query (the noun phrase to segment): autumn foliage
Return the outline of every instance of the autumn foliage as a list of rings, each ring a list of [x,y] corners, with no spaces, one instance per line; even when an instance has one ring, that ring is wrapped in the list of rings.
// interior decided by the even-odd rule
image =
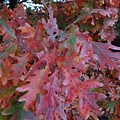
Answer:
[[[120,117],[119,108],[120,106],[118,101],[120,100],[119,96],[120,90],[119,82],[120,78],[120,52],[112,52],[116,50],[120,50],[120,48],[113,45],[110,43],[116,38],[117,32],[114,28],[118,18],[118,12],[120,5],[120,0],[74,0],[59,3],[55,2],[48,3],[41,0],[44,6],[38,13],[39,18],[35,24],[31,20],[29,15],[27,15],[22,5],[18,5],[13,11],[4,6],[0,11],[0,120],[72,120],[86,120],[88,119],[93,120],[102,119],[102,117],[107,117],[106,119],[118,120]]]

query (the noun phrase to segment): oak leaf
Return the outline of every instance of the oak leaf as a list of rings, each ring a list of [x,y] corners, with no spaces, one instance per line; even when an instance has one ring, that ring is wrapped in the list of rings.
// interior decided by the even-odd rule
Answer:
[[[16,85],[17,85],[18,81],[19,81],[20,77],[26,73],[26,66],[25,66],[27,62],[28,56],[28,54],[25,54],[21,57],[19,57],[13,58],[17,60],[17,63],[11,65],[11,69],[13,72],[14,76],[12,77],[13,81],[13,84]]]
[[[117,67],[116,63],[114,61],[113,62],[111,58],[115,58],[120,59],[120,53],[119,52],[117,53],[114,52],[114,53],[109,49],[119,50],[120,48],[118,47],[114,47],[116,46],[111,45],[111,43],[104,43],[96,42],[92,42],[92,44],[93,52],[98,55],[98,61],[100,65],[100,69],[102,69],[106,64],[110,67],[109,68],[113,69],[111,68]]]
[[[1,61],[0,64],[1,76],[0,76],[2,84],[5,85],[7,82],[9,78],[10,74],[10,65],[8,60],[7,59],[5,63],[5,61]],[[8,61],[8,62],[7,63],[7,61]]]
[[[66,119],[67,117],[64,111],[64,104],[63,106],[61,99],[60,101],[60,97],[58,93],[61,92],[62,89],[61,88],[59,85],[59,81],[60,82],[58,78],[54,76],[56,72],[52,75],[52,76],[50,80],[44,87],[47,91],[48,91],[46,95],[42,95],[41,98],[40,103],[38,105],[37,110],[36,112],[39,117],[39,118],[43,116],[41,115],[44,115],[45,120],[53,120],[53,118],[60,119],[59,117],[60,117],[64,120],[68,120]]]
[[[48,70],[49,72],[47,65],[46,68],[42,70],[38,70],[34,71],[35,73],[35,75],[34,76],[30,76],[27,80],[29,83],[17,88],[16,90],[20,92],[24,92],[27,91],[27,93],[21,97],[20,96],[19,101],[25,101],[25,103],[24,108],[28,110],[31,104],[33,104],[36,99],[36,96],[39,92],[39,94],[45,94],[46,92],[43,88],[44,84],[48,81],[48,75],[47,77]]]

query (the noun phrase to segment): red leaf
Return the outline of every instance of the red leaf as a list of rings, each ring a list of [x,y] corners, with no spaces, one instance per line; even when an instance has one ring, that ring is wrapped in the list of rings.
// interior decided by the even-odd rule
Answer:
[[[2,84],[5,85],[7,82],[9,78],[10,74],[10,69],[9,71],[10,65],[9,60],[4,61],[6,62],[2,61],[0,63],[0,67],[1,75],[0,76]]]
[[[116,58],[120,59],[120,53],[114,53],[116,52],[113,53],[110,49],[110,48],[113,49],[120,49],[119,47],[116,47],[112,45],[109,43],[104,43],[96,42],[92,42],[93,50],[95,53],[96,54],[98,55],[98,60],[100,65],[100,69],[104,69],[102,68],[107,64],[111,69],[118,66],[116,64],[115,62],[110,59],[112,58]]]
[[[99,107],[96,103],[97,101],[105,98],[105,96],[101,93],[93,92],[95,93],[89,92],[85,93],[87,92],[81,92],[81,95],[79,97],[79,108],[81,116],[86,120],[87,120],[90,115],[90,113],[91,111],[98,115],[99,117],[101,115],[101,111],[99,111]]]
[[[37,114],[39,117],[39,118],[43,117],[41,116],[44,115],[44,119],[47,120],[53,120],[53,118],[59,118],[59,116],[64,120],[66,120],[66,115],[64,111],[64,106],[63,108],[62,103],[59,96],[58,97],[58,92],[61,92],[61,89],[58,82],[59,82],[59,79],[54,76],[57,73],[55,73],[51,76],[54,78],[51,78],[50,82],[43,87],[49,92],[45,95],[41,96],[41,99],[39,104],[37,108]]]
[[[44,36],[43,31],[44,33],[44,27],[42,23],[40,22],[38,22],[38,24],[36,28],[35,35],[36,36],[34,36],[36,40],[40,40],[40,42],[43,40]]]
[[[24,34],[24,38],[29,38],[34,37],[35,33],[35,29],[27,23],[25,23],[25,26],[21,26],[17,29],[21,30],[21,34]]]
[[[24,108],[27,109],[29,109],[29,106],[34,103],[35,99],[36,101],[36,96],[38,93],[41,94],[45,94],[46,92],[43,88],[44,84],[48,81],[48,77],[47,75],[48,71],[48,67],[44,68],[46,69],[40,70],[35,71],[35,76],[32,76],[27,79],[28,82],[31,82],[29,83],[17,88],[17,91],[22,92],[28,91],[27,92],[27,93],[21,97],[20,97],[19,101],[26,101]]]
[[[102,40],[112,41],[116,38],[117,32],[113,29],[112,28],[109,32],[108,29],[103,29],[105,28],[101,29],[101,30],[98,35],[100,36]]]
[[[19,25],[24,26],[25,25],[25,21],[27,17],[26,14],[26,13],[22,5],[20,4],[18,4],[16,8],[15,8],[13,13],[12,13],[15,19]],[[15,25],[14,27],[16,27]],[[14,20],[14,22],[15,22],[15,21]]]
[[[106,18],[104,21],[104,28],[107,28],[111,26],[114,26],[115,24],[118,20],[117,18],[115,19]]]
[[[68,104],[70,104],[71,102],[71,104],[75,102],[73,101],[77,101],[75,100],[79,101],[79,110],[82,117],[86,120],[87,120],[90,115],[90,113],[91,111],[97,114],[98,115],[102,114],[101,113],[98,109],[99,107],[96,103],[97,101],[105,98],[104,94],[95,92],[89,92],[90,87],[91,88],[102,87],[103,85],[103,84],[95,80],[88,80],[81,82],[77,82],[79,83],[75,84],[75,80],[73,80],[70,84],[68,88],[69,88],[68,92],[67,99],[66,99]]]
[[[65,79],[64,77],[63,85],[65,86],[65,90],[64,91],[66,103],[67,103],[69,107],[70,103],[71,105],[75,103],[75,102],[80,104],[76,104],[76,106],[79,106],[79,111],[82,117],[86,120],[90,115],[90,113],[91,111],[97,114],[98,115],[102,114],[101,113],[98,109],[99,107],[96,103],[97,101],[105,98],[104,94],[95,92],[89,92],[90,89],[98,87],[102,87],[103,85],[103,84],[95,80],[89,80],[81,81],[77,78],[79,78],[81,74],[79,72],[76,76],[75,72],[70,71],[69,68],[67,71],[67,68],[64,68],[64,70],[65,74],[64,72]]]
[[[21,57],[16,57],[17,63],[16,64],[12,64],[11,69],[12,71],[13,69],[14,76],[12,77],[13,79],[13,84],[16,85],[17,85],[18,81],[22,75],[26,73],[26,65],[25,67],[27,60],[28,54],[25,54]]]
[[[118,9],[116,8],[108,8],[106,9],[95,9],[91,10],[90,14],[94,13],[98,13],[104,16],[112,17],[111,16],[113,15],[111,14],[116,14],[117,16]]]
[[[59,31],[56,18],[54,18],[52,8],[50,5],[49,7],[47,7],[48,12],[49,14],[49,18],[47,22],[46,23],[45,19],[42,20],[42,24],[43,23],[45,28],[47,32],[50,37],[50,38],[47,39],[52,39],[50,40],[55,41],[56,36],[58,36],[60,31]]]

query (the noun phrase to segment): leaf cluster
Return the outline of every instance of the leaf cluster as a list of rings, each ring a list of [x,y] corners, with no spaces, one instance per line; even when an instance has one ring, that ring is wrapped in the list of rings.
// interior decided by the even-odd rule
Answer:
[[[0,12],[0,84],[0,120],[22,120],[26,119],[39,120],[76,120],[101,119],[107,115],[107,119],[119,120],[119,95],[120,89],[119,85],[120,75],[120,52],[112,52],[115,50],[120,50],[120,48],[112,45],[111,41],[116,37],[117,33],[114,25],[118,19],[119,0],[106,1],[84,0],[66,1],[65,3],[61,3],[61,8],[58,3],[52,2],[48,5],[44,0],[40,0],[44,6],[43,9],[38,12],[42,19],[37,20],[35,24],[29,20],[22,5],[18,5],[14,10],[10,10],[5,6]]]

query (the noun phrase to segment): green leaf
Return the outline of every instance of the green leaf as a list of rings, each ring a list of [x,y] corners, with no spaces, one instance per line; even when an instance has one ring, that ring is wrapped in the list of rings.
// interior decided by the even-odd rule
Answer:
[[[17,120],[15,119],[19,120],[23,120],[23,110],[24,102],[21,102],[13,101],[12,106],[4,111],[3,114],[6,115],[12,115],[12,119],[14,119]]]
[[[9,39],[5,41],[4,46],[6,46],[6,45],[11,43],[11,39]]]
[[[116,102],[115,101],[111,101],[110,103],[109,101],[108,108],[112,114],[113,112],[114,114],[114,109]]]
[[[84,6],[90,9],[94,9],[94,1],[96,0],[89,0],[89,2],[87,2]]]
[[[2,26],[6,31],[8,33],[14,38],[17,39],[13,31],[6,23],[6,16],[8,15],[4,14],[2,19],[0,19],[0,25],[2,25]]]
[[[75,25],[71,25],[71,34],[70,38],[68,42],[69,43],[71,44],[71,47],[69,55],[71,55],[73,53],[75,44],[76,44],[76,36],[74,34],[75,29],[76,29]]]
[[[19,111],[19,110],[20,114],[19,114],[20,115],[18,118],[20,118],[20,116],[22,116],[22,112],[23,112],[23,106],[24,106],[24,102],[13,102],[13,103],[11,107],[4,111],[4,114],[9,115],[9,114],[12,114]],[[20,115],[21,114],[21,115]]]
[[[4,120],[4,116],[2,114],[2,110],[0,110],[0,120]]]
[[[26,102],[21,102],[13,101],[12,106],[6,110],[4,112],[5,115],[12,115],[12,119],[15,120],[35,120],[35,116],[29,111],[25,111],[23,107],[25,103]]]
[[[44,1],[48,3],[49,1],[50,0],[46,0]]]
[[[10,115],[12,115],[12,118],[10,119],[17,120],[24,120],[23,114],[24,110],[23,108],[24,104],[24,102],[18,102],[14,101],[12,104],[12,106],[4,111],[3,114],[7,116]]]
[[[0,98],[10,97],[12,93],[13,94],[15,90],[14,88],[0,88]]]

